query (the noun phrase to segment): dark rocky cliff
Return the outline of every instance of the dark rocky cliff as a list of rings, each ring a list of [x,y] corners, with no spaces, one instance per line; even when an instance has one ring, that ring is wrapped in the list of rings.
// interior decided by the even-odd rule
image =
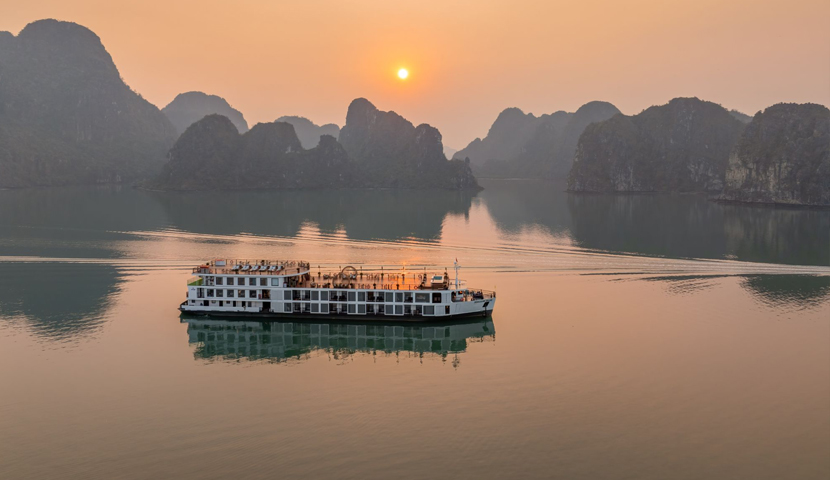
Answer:
[[[585,104],[573,113],[561,111],[536,117],[532,114],[525,114],[518,108],[508,108],[500,114],[484,139],[475,139],[470,145],[454,154],[457,159],[469,158],[479,174],[490,177],[534,178],[549,178],[562,179],[566,178],[571,166],[579,137],[588,124],[608,119],[620,111],[610,103],[595,101]]]
[[[41,20],[27,25],[16,37],[7,32],[0,32],[0,186],[7,187],[124,182],[153,174],[161,168],[166,153],[176,138],[175,129],[158,109],[129,88],[122,80],[114,63],[98,37],[91,31],[74,23],[51,20]]]
[[[569,190],[579,192],[718,192],[723,188],[727,162],[731,150],[745,126],[721,106],[694,98],[676,98],[665,105],[652,107],[635,116],[617,115],[606,121],[589,125],[581,135],[568,181]]]
[[[814,104],[776,104],[757,114],[745,129],[729,159],[722,199],[731,201],[830,206],[830,110],[826,107]]]
[[[178,94],[175,99],[166,106],[162,110],[180,134],[184,132],[190,125],[210,114],[220,114],[230,119],[240,133],[248,132],[248,125],[242,113],[231,106],[224,98],[195,91]]]
[[[280,122],[284,122],[292,124],[303,148],[309,149],[317,146],[322,135],[328,135],[336,139],[339,137],[340,127],[334,124],[317,125],[307,118],[299,116],[282,116],[275,121]]]
[[[442,137],[437,129],[425,124],[416,127],[395,112],[382,112],[367,100],[361,98],[353,101],[349,106],[345,125],[341,130],[339,140],[353,161],[360,167],[361,184],[371,187],[436,188],[451,189],[479,189],[478,185],[467,163],[459,160],[448,161],[443,153]]]

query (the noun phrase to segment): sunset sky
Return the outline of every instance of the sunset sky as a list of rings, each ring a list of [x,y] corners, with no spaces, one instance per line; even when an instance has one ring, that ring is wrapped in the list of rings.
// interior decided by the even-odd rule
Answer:
[[[295,0],[184,0],[0,0],[0,29],[16,34],[29,22],[47,17],[79,23],[98,33],[127,83],[158,107],[163,107],[182,91],[198,90],[224,97],[253,124],[286,115],[303,115],[317,123],[343,123],[350,100],[365,96],[381,109],[396,111],[414,123],[429,123],[441,130],[446,144],[460,149],[477,136],[483,136],[498,113],[511,105],[536,114],[573,109],[590,100],[608,100],[629,115],[678,96],[697,96],[749,114],[777,102],[812,102],[830,105],[830,0],[634,0],[630,1],[560,0]],[[410,73],[404,81],[397,74],[402,67]]]

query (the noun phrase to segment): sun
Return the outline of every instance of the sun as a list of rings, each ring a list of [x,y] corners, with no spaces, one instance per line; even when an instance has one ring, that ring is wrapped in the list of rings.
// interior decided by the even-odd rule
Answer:
[[[397,74],[400,79],[404,80],[408,77],[409,73],[407,69],[403,68],[402,68],[398,70]]]

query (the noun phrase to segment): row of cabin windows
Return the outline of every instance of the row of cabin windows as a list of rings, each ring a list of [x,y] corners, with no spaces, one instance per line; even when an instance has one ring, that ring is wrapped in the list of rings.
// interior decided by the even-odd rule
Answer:
[[[405,303],[429,303],[431,294],[433,303],[441,303],[441,293],[437,292],[431,293],[417,293],[413,294],[409,292],[359,292],[342,290],[338,291],[296,290],[284,290],[283,300],[289,301],[294,300],[328,301],[341,302],[368,302]],[[246,290],[220,289],[206,289],[206,296],[210,298],[217,297],[246,297]],[[258,298],[258,290],[247,290],[248,298]],[[197,297],[202,298],[202,289],[199,289]]]
[[[225,290],[221,289],[206,289],[206,296],[210,298],[215,297],[226,297],[231,298],[235,297],[244,298],[246,297],[246,290],[236,290],[229,289]],[[257,290],[247,290],[247,296],[250,298],[258,298]],[[201,298],[201,295],[198,296]]]
[[[367,312],[371,314],[408,315],[435,315],[435,305],[414,306],[404,305],[390,305],[356,304],[341,305],[326,303],[297,303],[285,302],[283,305],[283,313],[331,313],[366,314]]]
[[[412,293],[400,292],[390,292],[374,294],[374,292],[366,292],[340,291],[292,290],[285,290],[283,300],[301,300],[347,302],[361,302],[414,303],[429,303],[429,293],[416,293],[413,298]],[[206,289],[206,296],[210,298],[217,297],[235,297],[245,298],[246,290],[220,289]],[[249,298],[259,298],[258,290],[247,290]],[[433,293],[433,303],[441,303],[441,293]],[[202,298],[200,289],[198,297]]]
[[[355,304],[343,305],[324,303],[297,303],[285,302],[283,306],[283,313],[331,313],[366,314],[367,312],[371,314],[404,315],[435,315],[435,309],[433,305],[416,306],[404,305],[393,305]],[[253,307],[253,301],[230,301],[202,300],[200,306],[239,307]],[[190,305],[196,305],[196,300],[191,300]],[[449,305],[446,312],[449,315]]]
[[[415,303],[441,303],[442,297],[440,292],[431,293],[390,292],[359,291],[359,292],[343,290],[327,291],[329,290],[285,290],[283,300],[299,300],[353,302],[358,302]]]
[[[246,277],[205,277],[205,284],[209,286],[219,286],[224,284],[230,286],[234,284],[242,286],[246,285]],[[252,286],[268,286],[267,278],[258,278],[248,277],[247,281],[247,285]],[[280,280],[275,278],[271,280],[273,286],[278,286],[277,280]]]
[[[241,301],[218,301],[214,300],[210,301],[206,300],[201,300],[203,301],[199,301],[199,306],[203,306],[208,307],[208,306],[231,307],[245,307],[247,303],[247,307],[252,307],[254,302],[248,301],[249,302]],[[190,305],[197,305],[197,300],[190,300]]]

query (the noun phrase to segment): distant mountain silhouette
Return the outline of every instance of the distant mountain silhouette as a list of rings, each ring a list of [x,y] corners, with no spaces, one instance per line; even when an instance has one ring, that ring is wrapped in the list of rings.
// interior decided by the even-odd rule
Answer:
[[[275,121],[280,122],[284,122],[292,124],[303,148],[308,149],[316,147],[318,144],[322,135],[328,135],[336,139],[339,137],[340,127],[334,124],[317,125],[307,118],[299,116],[282,116]]]
[[[248,125],[242,113],[232,107],[224,98],[214,95],[210,95],[197,91],[178,94],[175,99],[161,110],[170,120],[180,134],[184,132],[190,125],[210,114],[220,114],[230,119],[240,133],[248,132]]]
[[[292,124],[285,122],[258,124],[241,136],[231,121],[222,115],[209,115],[189,127],[180,137],[169,153],[169,160],[160,176],[147,185],[154,188],[175,190],[351,187],[356,188],[397,187],[410,188],[479,189],[467,163],[460,161],[448,161],[442,152],[441,135],[436,129],[427,125],[416,127],[393,112],[380,112],[365,99],[357,99],[350,105],[346,125],[341,132],[342,145],[332,136],[322,135],[316,148],[304,150]]]
[[[821,205],[830,205],[830,110],[822,105],[810,104],[776,104],[757,114],[745,129],[729,159],[726,175],[726,184],[722,198],[727,200],[766,203]]]
[[[292,125],[284,122],[258,124],[241,136],[228,117],[214,114],[207,116],[190,126],[180,137],[169,153],[169,160],[160,176],[149,185],[158,188],[179,190],[291,188],[311,188],[347,186],[351,184],[351,163],[344,149],[332,136],[322,136],[318,146],[309,150],[303,149]]]
[[[618,109],[608,102],[595,102],[586,103],[574,113],[561,111],[537,117],[530,113],[526,114],[517,108],[508,108],[501,112],[484,139],[476,139],[465,148],[455,153],[454,158],[458,159],[469,158],[479,174],[492,177],[535,178],[565,178],[570,169],[579,136],[590,123],[603,121],[618,113]]]
[[[728,112],[735,118],[746,124],[750,122],[751,121],[753,117],[736,110],[733,109]]]
[[[568,181],[569,190],[579,192],[674,192],[719,191],[723,188],[727,162],[731,150],[744,128],[744,124],[719,105],[694,98],[675,98],[665,105],[651,107],[634,116],[617,115],[608,120],[588,126],[581,135]]]
[[[0,162],[0,187],[127,182],[157,172],[176,137],[175,128],[158,109],[129,88],[123,81],[109,54],[93,32],[77,24],[53,20],[40,20],[27,25],[16,37],[8,32],[0,32]]]
[[[374,187],[473,189],[479,188],[468,163],[460,160],[447,160],[443,152],[442,138],[440,132],[430,125],[422,124],[417,127],[396,113],[379,111],[368,99],[360,98],[353,101],[349,106],[345,125],[340,132],[340,142],[353,160],[361,169],[362,183]]]

